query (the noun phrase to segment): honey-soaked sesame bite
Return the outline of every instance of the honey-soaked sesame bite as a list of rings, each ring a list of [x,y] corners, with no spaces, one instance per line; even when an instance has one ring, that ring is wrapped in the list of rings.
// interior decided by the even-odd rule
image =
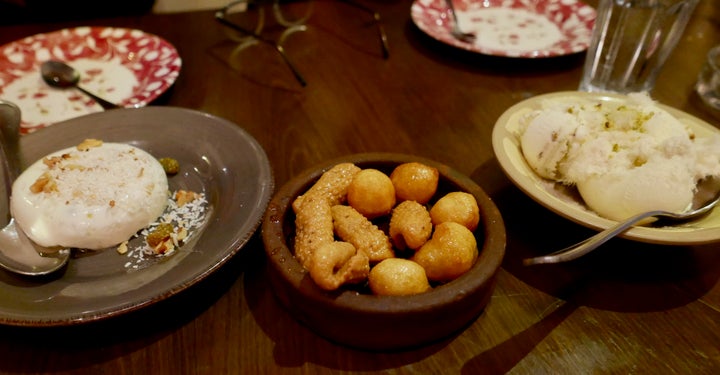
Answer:
[[[431,289],[430,285],[423,267],[413,261],[401,258],[389,258],[381,262],[371,269],[369,275],[368,280],[369,286],[375,295],[393,295],[397,296],[423,293]]]
[[[428,203],[435,193],[439,182],[439,172],[437,169],[418,162],[409,162],[398,165],[391,173],[390,177],[396,192],[397,201],[411,200],[423,204]]]
[[[410,258],[425,269],[428,279],[434,281],[445,282],[453,280],[468,271],[474,264],[478,256],[477,242],[472,232],[463,225],[453,222],[446,222],[436,226],[432,237]]]
[[[478,205],[474,195],[464,192],[451,192],[440,198],[433,206],[430,210],[430,214],[433,225],[438,225],[444,222],[455,222],[467,227],[470,231],[474,231],[478,226],[480,217]]]
[[[374,169],[363,169],[355,175],[347,190],[347,198],[348,204],[370,219],[390,213],[396,202],[395,190],[389,177],[381,171]]]

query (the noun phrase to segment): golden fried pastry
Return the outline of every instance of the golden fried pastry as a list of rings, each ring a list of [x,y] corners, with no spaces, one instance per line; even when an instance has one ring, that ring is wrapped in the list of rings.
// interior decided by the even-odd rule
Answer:
[[[312,256],[312,260],[308,269],[311,277],[320,288],[327,290],[336,290],[343,284],[360,282],[367,279],[370,269],[369,260],[366,254],[362,251],[357,251],[353,245],[346,242],[335,241],[324,245],[316,249]]]
[[[372,268],[368,277],[369,286],[375,295],[394,295],[396,296],[417,294],[425,292],[431,289],[425,271],[422,266],[410,260],[399,258],[389,258],[381,262]]]
[[[292,206],[296,214],[305,197],[312,196],[320,196],[327,200],[330,206],[343,203],[346,196],[348,187],[354,177],[361,169],[351,163],[341,163],[334,166],[322,174],[316,183],[302,195],[297,197]]]
[[[470,269],[478,257],[477,243],[473,234],[466,226],[453,222],[445,222],[436,226],[431,238],[410,258],[424,268],[429,280],[445,282],[455,279]]]
[[[406,248],[418,249],[429,239],[432,232],[432,226],[430,214],[422,204],[412,200],[400,202],[393,210],[389,226],[389,235],[396,248],[402,250]]]
[[[363,251],[368,255],[370,262],[375,263],[387,258],[394,257],[394,252],[389,239],[382,230],[381,230],[368,219],[352,207],[344,205],[336,205],[332,207],[332,215],[335,232],[342,240],[351,243],[359,251]]]
[[[389,177],[381,171],[374,169],[363,169],[355,175],[347,190],[347,200],[348,204],[370,219],[390,213],[396,202],[395,190]]]
[[[396,196],[398,201],[413,200],[421,204],[426,204],[433,196],[437,189],[439,178],[439,173],[437,169],[418,162],[409,162],[398,165],[389,176],[395,188]]]
[[[331,207],[326,198],[318,195],[310,195],[299,204],[296,210],[296,215],[295,224],[296,228],[295,241],[295,256],[304,267],[308,268],[310,262],[314,251],[321,246],[334,242],[334,231],[332,218]]]
[[[450,221],[458,223],[463,225],[471,231],[473,231],[477,228],[479,221],[479,210],[477,202],[473,195],[465,192],[451,192],[439,199],[430,210],[430,214],[433,225],[437,225],[441,223]]]

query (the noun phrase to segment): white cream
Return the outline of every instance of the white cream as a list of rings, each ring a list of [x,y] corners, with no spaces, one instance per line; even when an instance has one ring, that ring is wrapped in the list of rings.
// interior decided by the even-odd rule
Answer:
[[[140,149],[126,144],[112,143],[103,143],[98,147],[91,147],[84,152],[75,147],[55,152],[36,162],[21,174],[12,186],[11,211],[19,227],[34,241],[42,246],[60,246],[96,250],[118,245],[155,220],[162,214],[167,204],[168,190],[167,178],[163,168],[155,157]],[[49,184],[44,185],[46,191],[37,191],[44,184],[37,182],[48,176]],[[50,160],[58,161],[52,166],[48,166]]]

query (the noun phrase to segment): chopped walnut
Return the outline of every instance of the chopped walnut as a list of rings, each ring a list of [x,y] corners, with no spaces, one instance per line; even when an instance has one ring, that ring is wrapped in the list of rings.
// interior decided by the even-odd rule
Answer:
[[[80,151],[88,151],[90,148],[103,146],[101,145],[104,143],[100,140],[94,139],[86,139],[78,145],[77,148]]]
[[[180,227],[177,232],[176,238],[178,242],[180,242],[184,240],[188,236],[188,232],[186,228],[182,227]]]
[[[187,203],[191,202],[197,198],[198,194],[194,192],[190,191],[182,190],[178,190],[175,195],[175,199],[176,201],[178,206],[181,207]]]
[[[62,170],[68,169],[66,170],[75,170],[84,171],[88,168],[84,166],[79,164],[69,164],[61,168],[63,169]]]
[[[63,156],[55,156],[51,157],[48,157],[43,159],[43,164],[47,166],[50,169],[54,168],[55,166],[63,160]]]
[[[30,187],[30,192],[37,194],[42,192],[49,193],[47,192],[57,191],[57,186],[52,176],[45,171]]]
[[[161,242],[154,247],[153,246],[153,251],[157,254],[161,255],[172,251],[176,248],[175,247],[174,243],[171,237]]]

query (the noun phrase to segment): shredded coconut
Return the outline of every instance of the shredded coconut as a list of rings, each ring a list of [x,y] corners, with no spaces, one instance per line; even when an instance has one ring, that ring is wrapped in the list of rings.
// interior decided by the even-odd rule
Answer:
[[[132,241],[132,244],[127,244],[127,251],[123,254],[130,259],[123,266],[127,269],[134,270],[141,269],[153,264],[158,260],[164,257],[170,256],[181,249],[183,244],[193,237],[205,221],[205,215],[208,205],[205,195],[201,193],[196,194],[195,199],[181,205],[173,198],[178,194],[175,191],[168,199],[168,203],[164,213],[154,222],[147,227],[138,232],[132,239],[143,239],[140,241]],[[167,251],[160,254],[154,249],[147,244],[146,238],[156,227],[163,223],[170,223],[173,227],[173,232],[170,236],[172,241],[173,246]]]

